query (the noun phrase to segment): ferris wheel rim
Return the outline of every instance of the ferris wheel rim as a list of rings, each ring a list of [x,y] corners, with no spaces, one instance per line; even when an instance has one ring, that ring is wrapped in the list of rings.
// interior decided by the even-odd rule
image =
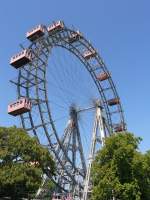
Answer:
[[[57,32],[56,35],[51,35],[43,36],[43,38],[36,43],[36,42],[32,42],[29,48],[32,49],[32,47],[37,45],[38,42],[46,42],[48,45],[49,43],[48,49],[52,47],[53,48],[55,48],[55,46],[59,46],[66,49],[70,52],[74,54],[83,64],[86,68],[90,74],[96,86],[97,87],[102,101],[106,112],[108,121],[109,121],[109,125],[113,131],[113,124],[111,120],[111,115],[107,101],[107,98],[106,98],[102,87],[96,78],[96,74],[95,70],[93,70],[89,63],[83,56],[83,52],[81,53],[74,45],[69,43],[67,40],[62,37],[58,37]],[[61,145],[59,136],[58,135],[52,120],[48,101],[48,96],[46,87],[47,87],[45,82],[44,85],[45,83],[44,89],[45,87],[45,102],[46,104],[49,117],[50,125],[51,125],[55,135],[57,141],[61,148],[63,149],[62,145]],[[41,119],[42,123],[42,126],[45,132],[47,138],[51,147],[51,149],[54,153],[55,155],[55,149],[54,149],[49,137],[49,133],[45,124],[40,106],[40,102],[37,102]],[[104,63],[101,58],[97,51],[96,57],[94,57],[98,62],[101,67],[102,67],[103,71],[110,74]],[[79,39],[80,44],[84,46],[85,50],[88,49],[95,49],[83,36],[80,42],[80,40]],[[115,98],[119,98],[118,94],[113,81],[112,80],[111,75],[108,80],[110,84],[111,90],[113,91]],[[18,89],[18,97],[22,96],[21,95],[21,91],[22,87],[20,83],[21,75],[21,71],[22,69],[19,70],[18,83],[17,87]],[[36,137],[37,135],[36,128],[33,121],[31,112],[29,115],[31,125],[31,129],[33,132]],[[62,31],[61,33],[68,36],[68,38],[71,33],[75,33],[75,31],[65,27]],[[121,117],[122,122],[121,123],[125,124],[123,114],[121,103],[119,100],[118,110]],[[22,124],[24,129],[26,129],[26,124],[25,120],[21,114],[21,118]],[[52,38],[51,37],[56,41],[50,45],[49,41],[48,44],[47,41]],[[36,91],[38,98],[39,99],[40,99],[38,93],[38,83],[36,86]],[[26,95],[30,98],[29,90],[27,89]],[[59,45],[60,40],[60,38],[64,45],[60,44]],[[45,69],[43,70],[46,70],[47,64],[46,62],[45,64]],[[47,61],[48,63],[48,59],[50,55],[47,55]],[[61,163],[61,162],[58,157],[59,162]],[[56,40],[59,39],[59,41]],[[37,69],[38,71],[38,66]]]

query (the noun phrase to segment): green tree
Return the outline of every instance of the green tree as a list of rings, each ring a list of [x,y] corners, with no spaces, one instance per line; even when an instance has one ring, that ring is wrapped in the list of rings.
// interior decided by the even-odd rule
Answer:
[[[141,138],[136,137],[132,134],[127,132],[123,132],[118,134],[114,134],[110,137],[106,139],[104,147],[98,153],[93,163],[92,170],[92,177],[93,185],[92,200],[112,200],[114,196],[114,200],[150,200],[150,151],[144,154],[138,151],[138,146],[141,140]]]
[[[42,178],[43,174],[54,175],[55,169],[55,164],[52,158],[47,149],[38,144],[37,140],[35,138],[31,138],[23,129],[19,129],[15,127],[8,128],[0,127],[0,197],[9,197],[16,200],[24,197],[30,199],[35,193],[39,187],[42,182]]]

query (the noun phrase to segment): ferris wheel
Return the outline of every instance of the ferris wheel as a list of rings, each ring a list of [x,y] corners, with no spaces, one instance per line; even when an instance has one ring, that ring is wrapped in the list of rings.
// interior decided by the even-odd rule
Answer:
[[[14,116],[20,115],[22,127],[32,136],[36,137],[40,144],[48,148],[55,160],[57,168],[56,177],[52,177],[47,170],[47,176],[53,180],[57,187],[57,192],[70,193],[79,198],[87,199],[88,192],[90,191],[90,172],[92,161],[96,153],[104,143],[105,138],[110,136],[114,132],[120,132],[126,130],[126,125],[120,100],[110,73],[107,68],[98,52],[79,30],[70,29],[65,25],[63,21],[57,21],[48,26],[40,25],[27,32],[26,36],[28,43],[25,48],[22,44],[22,51],[11,58],[10,64],[18,70],[18,76],[16,80],[10,81],[15,84],[17,88],[17,100],[8,106],[8,113]]]

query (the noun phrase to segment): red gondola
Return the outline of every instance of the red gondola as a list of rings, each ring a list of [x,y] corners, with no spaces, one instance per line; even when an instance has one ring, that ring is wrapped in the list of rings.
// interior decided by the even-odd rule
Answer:
[[[27,98],[21,98],[19,99],[15,102],[8,105],[8,114],[15,116],[28,112],[31,110],[31,101]]]
[[[82,37],[82,33],[79,31],[76,32],[71,34],[72,35],[68,38],[68,42],[71,43],[72,43],[78,40]]]
[[[24,65],[30,62],[32,58],[32,55],[31,50],[27,49],[24,49],[24,50],[17,54],[12,57],[11,56],[10,64],[17,69],[18,68],[19,68]]]
[[[92,49],[93,50],[88,50],[84,52],[83,57],[88,60],[89,59],[90,59],[96,56],[96,51]]]
[[[29,30],[26,34],[27,39],[30,39],[28,40],[33,41],[43,36],[45,32],[44,26],[43,25],[39,25],[37,26],[30,31]]]
[[[114,131],[116,132],[120,132],[125,131],[124,125],[122,124],[118,124],[114,126]]]
[[[119,98],[113,98],[115,99],[111,99],[107,101],[109,106],[112,106],[116,105],[120,103]]]
[[[64,22],[62,21],[56,21],[58,22],[54,22],[52,25],[48,26],[47,31],[50,33],[56,31],[54,32],[62,30],[64,27]]]
[[[101,72],[98,76],[97,74],[97,80],[102,81],[107,80],[110,76],[108,73],[104,72],[102,74]]]

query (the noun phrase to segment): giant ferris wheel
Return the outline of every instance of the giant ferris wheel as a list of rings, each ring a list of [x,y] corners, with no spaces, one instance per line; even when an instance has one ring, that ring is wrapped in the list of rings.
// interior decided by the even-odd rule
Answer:
[[[104,143],[105,139],[115,132],[120,132],[126,129],[121,103],[113,81],[111,75],[98,52],[94,47],[84,36],[80,31],[68,28],[63,21],[56,21],[47,27],[44,25],[39,25],[31,30],[26,35],[29,43],[25,46],[21,45],[22,51],[11,58],[10,64],[18,70],[18,75],[16,80],[10,81],[15,84],[17,88],[17,96],[18,100],[9,106],[9,113],[15,116],[20,115],[22,127],[32,136],[36,137],[40,144],[48,148],[55,160],[57,168],[56,177],[52,177],[48,172],[46,179],[51,178],[56,185],[56,192],[65,193],[71,193],[74,199],[87,199],[91,190],[90,174],[92,162],[96,153]],[[43,192],[41,188],[40,194]]]

